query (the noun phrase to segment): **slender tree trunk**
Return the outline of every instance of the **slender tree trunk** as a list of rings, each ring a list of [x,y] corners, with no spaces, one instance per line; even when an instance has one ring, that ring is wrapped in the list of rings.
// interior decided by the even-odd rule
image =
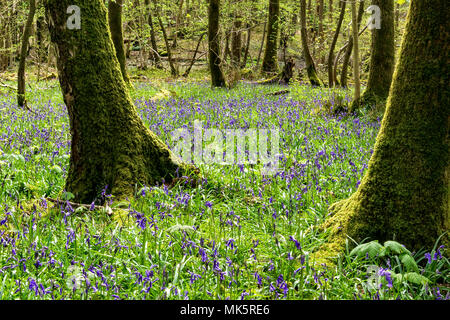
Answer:
[[[308,42],[308,38],[306,24],[306,0],[300,0],[300,11],[301,33],[301,37],[303,52],[306,64],[307,72],[310,83],[314,86],[322,86],[322,83],[318,76],[314,61],[309,50]]]
[[[357,0],[353,0],[351,8],[352,12],[352,23],[353,45],[353,59],[354,81],[355,88],[354,91],[354,99],[353,101],[357,103],[359,101],[360,97],[361,84],[360,83],[360,71],[359,48],[359,41],[357,17],[356,4]],[[355,111],[354,106],[356,104],[352,104],[351,112]]]
[[[232,31],[231,42],[231,60],[232,64],[235,68],[240,66],[242,47],[242,41],[241,30],[242,22],[240,17],[239,14],[235,14]]]
[[[220,50],[219,39],[219,16],[220,0],[209,0],[208,19],[208,34],[209,56],[209,63],[211,75],[212,87],[225,87],[226,85],[225,77],[221,68]]]
[[[329,0],[329,18],[330,26],[333,22],[333,0]]]
[[[448,59],[450,39],[447,0],[411,0],[405,33],[386,109],[367,171],[357,190],[349,199],[338,202],[330,207],[331,216],[322,227],[330,230],[330,238],[315,257],[331,257],[345,250],[347,236],[358,242],[366,239],[383,241],[396,240],[411,250],[431,249],[440,235],[449,230],[449,156],[450,144],[449,140],[450,126],[449,110],[450,100],[448,87],[450,70]],[[441,240],[448,249],[449,242],[448,232]]]
[[[341,0],[341,4],[340,15],[338,21],[338,22],[334,36],[332,42],[330,46],[330,50],[328,58],[328,69],[329,87],[334,87],[335,84],[334,81],[333,65],[334,59],[334,51],[339,35],[343,19],[345,14],[346,2],[345,0]]]
[[[157,8],[155,11],[157,19],[159,23],[163,36],[167,52],[168,60],[172,76],[176,77],[179,75],[178,72],[177,68],[174,63],[173,60],[172,55],[172,51],[169,42],[166,30],[158,10]]]
[[[230,45],[229,46],[230,42],[231,32],[233,31],[229,30],[231,31],[225,31],[225,43],[223,51],[222,60],[223,62],[227,62],[226,61],[229,55],[230,56],[231,56]]]
[[[118,60],[123,78],[127,84],[131,84],[126,68],[126,58],[125,53],[123,36],[122,19],[122,14],[123,0],[117,0],[113,1],[108,1],[108,17],[109,27],[111,34],[112,40],[114,45],[116,56]]]
[[[372,38],[371,53],[370,68],[367,87],[361,98],[359,105],[368,105],[373,106],[378,105],[382,105],[384,110],[385,102],[388,96],[394,70],[395,66],[394,21],[394,0],[374,0],[372,4],[379,6],[382,14],[381,19],[381,29],[372,29]]]
[[[319,22],[319,26],[318,33],[319,39],[322,39],[323,37],[323,32],[324,8],[324,0],[317,0],[318,2],[318,6],[317,10]]]
[[[348,68],[350,60],[353,50],[353,36],[349,36],[349,43],[344,56],[343,64],[341,74],[341,87],[346,88],[348,85],[347,78]],[[358,30],[359,30],[364,12],[364,1],[361,1],[359,6],[358,15]]]
[[[197,53],[198,53],[201,42],[205,34],[206,33],[202,33],[197,43],[197,45],[192,59],[191,62],[188,67],[183,74],[183,77],[188,77],[189,74],[196,60]]]
[[[247,24],[247,34],[245,50],[244,56],[241,67],[244,68],[246,67],[248,59],[250,46],[251,42],[251,28],[249,24]]]
[[[157,68],[162,68],[162,66],[160,57],[156,40],[156,36],[155,33],[151,8],[150,0],[145,0],[145,5],[148,11],[147,10],[147,14],[148,20],[147,21],[150,28],[150,40],[152,51],[152,56],[155,64]]]
[[[0,0],[0,8],[5,8],[4,16],[0,16],[0,72],[4,71],[9,67],[10,59],[10,55],[9,53],[11,48],[10,33],[10,23],[8,5],[6,0]]]
[[[82,203],[90,203],[95,199],[99,199],[102,191],[106,186],[107,191],[120,198],[133,195],[136,187],[172,181],[174,177],[190,174],[184,170],[189,167],[182,163],[157,136],[147,128],[138,114],[129,94],[121,73],[108,25],[107,10],[102,0],[45,0],[46,14],[52,41],[58,48],[57,63],[60,83],[64,100],[68,110],[71,136],[71,151],[70,164],[65,189],[75,195],[75,201]],[[78,5],[82,13],[82,30],[70,30],[66,28],[67,15],[66,10],[71,5]]]
[[[176,19],[176,23],[175,30],[173,36],[173,41],[172,48],[176,48],[177,46],[177,42],[179,30],[180,22],[181,24],[182,15],[184,0],[180,0],[179,4],[179,8],[178,13]]]
[[[26,58],[28,54],[29,42],[29,38],[31,34],[32,30],[33,21],[36,9],[36,0],[29,0],[29,11],[26,23],[24,28],[20,53],[20,58],[18,70],[18,86],[17,99],[19,107],[23,107],[26,105],[25,90],[25,76]]]
[[[263,34],[262,36],[260,48],[258,52],[258,56],[256,65],[258,68],[260,60],[266,37],[266,27],[267,23],[265,21],[263,29]]]
[[[269,0],[268,26],[265,51],[262,64],[262,71],[270,73],[278,73],[278,59],[277,55],[278,47],[279,20],[279,16],[280,4],[279,0]]]

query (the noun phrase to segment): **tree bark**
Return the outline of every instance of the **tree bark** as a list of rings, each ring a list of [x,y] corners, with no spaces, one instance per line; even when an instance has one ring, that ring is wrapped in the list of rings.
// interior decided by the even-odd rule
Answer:
[[[71,157],[65,189],[75,195],[75,203],[90,203],[95,199],[100,199],[101,193],[105,188],[115,196],[121,198],[133,195],[136,187],[172,181],[177,174],[181,177],[188,174],[185,170],[190,167],[180,161],[158,137],[147,128],[138,114],[129,94],[121,73],[108,26],[107,10],[102,0],[46,0],[44,3],[52,42],[57,46],[57,63],[59,78],[64,100],[68,110],[71,136]],[[77,5],[81,8],[82,30],[70,30],[66,28],[66,11],[69,5]]]
[[[123,0],[117,0],[113,1],[108,1],[108,17],[109,27],[111,34],[112,40],[114,45],[116,56],[118,60],[123,78],[127,84],[131,84],[126,68],[126,59],[124,45],[123,35],[122,18],[122,14]]]
[[[201,42],[205,34],[206,33],[202,33],[200,36],[198,41],[196,47],[193,57],[188,67],[183,74],[183,77],[188,77],[191,70],[196,60],[197,53],[198,53]]]
[[[300,0],[300,11],[301,33],[301,37],[303,52],[305,60],[308,77],[312,86],[322,86],[322,83],[318,76],[315,64],[310,52],[308,44],[308,38],[306,24],[306,0]]]
[[[147,21],[150,28],[150,41],[152,49],[152,56],[155,64],[157,68],[162,68],[161,61],[157,45],[156,38],[151,10],[150,0],[145,0],[145,5],[147,9],[147,15],[148,19]]]
[[[388,96],[392,80],[393,73],[395,65],[394,23],[394,0],[374,0],[372,4],[379,6],[382,14],[381,19],[381,28],[372,30],[371,58],[370,63],[370,68],[367,87],[361,98],[359,105],[368,105],[373,106],[378,105],[382,105],[384,110],[385,102]]]
[[[172,51],[169,42],[166,30],[160,15],[159,12],[158,8],[155,9],[156,16],[160,26],[165,44],[167,52],[168,60],[172,76],[176,77],[179,75],[178,70],[174,63],[172,56]]]
[[[279,22],[279,16],[280,4],[279,0],[269,0],[268,24],[266,38],[266,46],[262,64],[262,71],[270,73],[278,73],[278,60],[277,56],[278,44]]]
[[[330,257],[344,251],[346,239],[350,237],[358,242],[367,238],[380,241],[395,240],[406,246],[409,250],[431,249],[440,235],[449,230],[449,144],[450,121],[448,109],[450,102],[448,86],[450,70],[448,62],[448,54],[450,50],[449,23],[447,5],[447,0],[412,0],[398,62],[384,117],[366,173],[357,191],[348,199],[335,203],[330,207],[331,217],[322,227],[330,230],[330,237],[327,243],[317,252],[316,257]],[[448,232],[441,240],[448,249],[449,239]]]
[[[209,63],[211,75],[211,81],[213,87],[225,87],[226,85],[225,77],[221,68],[220,50],[219,39],[219,16],[220,0],[209,0],[208,19],[208,27]]]
[[[184,0],[180,0],[178,13],[176,19],[176,23],[175,30],[173,34],[173,39],[172,48],[176,48],[177,46],[177,42],[179,30],[180,23],[181,23]]]
[[[354,97],[352,105],[350,109],[350,113],[351,112],[355,111],[355,107],[360,99],[360,92],[361,88],[360,79],[360,69],[359,48],[359,44],[358,25],[357,20],[356,1],[358,0],[353,0],[351,4],[352,18],[352,24],[353,46],[353,62],[354,84],[355,85],[354,92]]]
[[[328,59],[328,69],[329,87],[334,87],[335,84],[334,81],[333,65],[334,59],[334,51],[339,35],[343,19],[345,14],[346,2],[345,0],[341,0],[341,9],[339,18],[335,33],[331,44]]]
[[[29,6],[30,6],[28,15],[26,23],[24,28],[20,53],[20,58],[18,70],[18,82],[17,101],[19,106],[23,108],[26,104],[25,89],[25,76],[26,58],[28,54],[29,42],[29,38],[31,34],[32,30],[33,21],[36,9],[36,0],[29,0]]]
[[[241,30],[242,22],[240,16],[237,14],[235,14],[232,31],[231,42],[231,60],[233,67],[237,68],[241,67],[240,66],[242,47],[242,43]]]
[[[248,59],[250,46],[251,42],[251,28],[249,24],[247,24],[247,34],[245,50],[243,59],[241,67],[244,68],[246,67]]]
[[[258,52],[258,54],[256,66],[258,67],[259,65],[260,60],[262,51],[263,49],[266,36],[266,27],[267,23],[265,21],[263,29],[263,35],[262,35],[260,48]]]
[[[341,74],[341,87],[345,88],[348,86],[348,82],[347,78],[348,68],[350,60],[351,55],[353,51],[353,38],[351,35],[349,38],[349,43],[344,56],[343,64]],[[359,7],[357,21],[358,19],[358,29],[359,31],[364,11],[364,1],[361,1]]]

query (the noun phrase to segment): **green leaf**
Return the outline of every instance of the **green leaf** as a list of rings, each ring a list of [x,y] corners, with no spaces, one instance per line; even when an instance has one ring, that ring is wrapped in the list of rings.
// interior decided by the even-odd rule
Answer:
[[[404,279],[411,283],[419,285],[423,285],[429,282],[429,279],[415,272],[409,272],[404,275]]]
[[[411,255],[407,254],[403,254],[400,258],[400,260],[402,263],[406,268],[409,271],[419,272],[419,269],[414,259]]]
[[[397,255],[406,254],[410,254],[412,253],[399,243],[395,241],[386,241],[384,244],[385,249],[386,247],[386,254],[390,253],[390,252]]]
[[[183,225],[177,224],[167,229],[168,232],[172,232],[181,230],[184,231],[188,231],[192,232],[196,230],[191,226],[187,225]]]
[[[373,258],[380,254],[383,248],[378,242],[379,241],[375,240],[373,241],[368,243],[362,244],[353,249],[350,253],[350,257],[351,256],[357,255],[359,257],[363,257],[367,255],[367,253],[370,258]]]
[[[69,192],[64,192],[61,197],[62,200],[66,201],[70,201],[70,200],[75,198],[75,195]]]

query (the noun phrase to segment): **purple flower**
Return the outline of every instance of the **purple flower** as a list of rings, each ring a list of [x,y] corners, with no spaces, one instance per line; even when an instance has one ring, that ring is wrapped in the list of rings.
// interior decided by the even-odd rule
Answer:
[[[295,245],[298,250],[301,250],[302,249],[300,243],[292,236],[290,236],[289,240],[294,242]]]
[[[388,283],[387,287],[390,288],[392,288],[392,280],[391,273],[387,270],[389,269],[380,268],[378,273],[380,276],[384,276],[386,280]]]

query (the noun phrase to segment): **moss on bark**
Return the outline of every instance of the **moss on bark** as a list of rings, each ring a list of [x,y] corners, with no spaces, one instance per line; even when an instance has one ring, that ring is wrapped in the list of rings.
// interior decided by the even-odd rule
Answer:
[[[266,45],[262,65],[262,71],[270,73],[278,73],[278,58],[277,54],[278,48],[279,19],[280,4],[279,0],[269,0],[268,27],[266,37]]]
[[[372,5],[377,5],[381,11],[381,28],[372,30],[371,54],[369,75],[366,89],[359,100],[352,105],[351,109],[356,109],[360,106],[372,106],[370,107],[381,106],[384,110],[384,106],[388,97],[395,65],[394,27],[394,0],[374,0]]]
[[[108,6],[108,18],[110,31],[116,54],[124,80],[129,86],[131,83],[129,77],[126,70],[126,61],[124,45],[122,25],[122,12],[123,0],[118,0],[114,1],[109,1]]]
[[[321,227],[330,231],[329,241],[316,253],[316,257],[329,258],[344,251],[347,236],[358,241],[368,238],[382,241],[395,239],[411,250],[423,248],[431,249],[440,235],[449,230],[449,208],[448,204],[449,192],[449,92],[448,87],[450,70],[448,62],[449,42],[449,23],[445,0],[431,0],[426,2],[419,0],[412,0],[401,50],[400,60],[395,71],[393,83],[386,110],[367,171],[358,189],[349,199],[333,204],[329,209],[331,216]],[[445,244],[449,245],[449,237],[447,233],[442,239]]]
[[[300,0],[300,13],[301,33],[301,37],[303,52],[305,59],[306,66],[308,77],[312,86],[321,86],[323,85],[322,81],[318,78],[317,72],[314,61],[311,55],[308,44],[308,39],[306,25],[306,0]]]
[[[170,182],[177,173],[181,176],[187,174],[191,167],[181,162],[156,135],[146,127],[139,116],[127,90],[114,49],[108,25],[107,10],[102,0],[46,0],[45,4],[47,17],[52,42],[57,46],[57,63],[60,83],[64,99],[68,109],[72,139],[70,165],[65,189],[74,194],[77,202],[89,203],[96,198],[107,185],[108,191],[118,197],[133,196],[136,187],[141,184],[154,185],[164,180]],[[78,5],[81,10],[81,30],[66,29],[67,9],[69,5]]]

